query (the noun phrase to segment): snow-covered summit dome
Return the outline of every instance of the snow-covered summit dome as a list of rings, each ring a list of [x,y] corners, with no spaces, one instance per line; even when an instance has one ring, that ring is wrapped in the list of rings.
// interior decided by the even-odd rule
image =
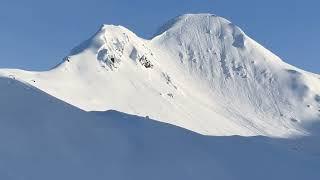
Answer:
[[[233,36],[236,46],[243,46],[245,35],[241,29],[224,18],[211,14],[187,14],[176,17],[170,20],[162,26],[159,29],[155,36],[168,36],[185,34],[193,36],[195,32],[200,33],[213,35],[217,35],[221,38],[226,38],[227,35],[230,34]]]

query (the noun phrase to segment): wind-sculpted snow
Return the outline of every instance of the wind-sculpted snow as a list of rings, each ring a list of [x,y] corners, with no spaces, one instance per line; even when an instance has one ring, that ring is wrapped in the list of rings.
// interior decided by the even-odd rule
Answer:
[[[259,179],[263,180],[276,179],[317,179],[320,174],[318,168],[320,164],[319,147],[317,141],[311,138],[295,139],[276,139],[258,136],[254,137],[226,136],[205,136],[172,125],[151,120],[147,118],[110,110],[105,112],[86,112],[59,100],[31,86],[12,79],[0,78],[0,116],[0,179],[13,180],[23,179],[28,180],[68,180],[72,179],[81,180],[93,179],[98,180],[112,179],[119,180],[130,180],[134,179],[147,180],[179,179],[190,180],[198,179],[205,180],[219,179],[224,180],[238,180]]]
[[[292,137],[311,134],[304,126],[319,121],[320,113],[320,105],[319,101],[320,87],[319,76],[299,69],[285,63],[278,57],[247,36],[241,29],[226,19],[210,14],[187,14],[173,19],[159,30],[158,34],[149,41],[138,37],[132,32],[121,26],[103,25],[96,34],[76,48],[55,68],[46,72],[29,72],[18,70],[0,70],[0,75],[24,82],[85,111],[98,111],[115,110],[126,113],[141,116],[148,116],[153,119],[186,128],[199,133],[209,135],[236,135],[249,136],[262,135],[272,137]]]

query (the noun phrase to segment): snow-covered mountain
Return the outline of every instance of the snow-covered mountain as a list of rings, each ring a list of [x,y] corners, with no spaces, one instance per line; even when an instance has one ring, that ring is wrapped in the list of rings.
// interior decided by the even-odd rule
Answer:
[[[304,126],[320,119],[320,82],[319,75],[309,73],[287,64],[278,57],[247,36],[241,29],[225,19],[211,14],[188,14],[176,18],[170,21],[162,27],[154,38],[147,40],[138,37],[132,32],[121,26],[103,25],[96,34],[71,51],[70,55],[65,58],[63,62],[51,70],[43,72],[31,72],[20,70],[4,69],[0,70],[0,74],[5,77],[10,77],[35,87],[51,95],[86,111],[97,111],[114,110],[140,116],[148,116],[153,119],[186,128],[199,133],[209,135],[261,135],[283,137],[308,134]]]
[[[317,169],[320,165],[320,145],[318,141],[320,130],[320,76],[291,66],[247,36],[241,29],[225,19],[211,14],[187,14],[173,19],[160,28],[154,38],[147,40],[138,37],[131,31],[121,26],[103,25],[97,33],[77,47],[58,65],[49,71],[33,72],[15,69],[0,69],[0,179],[25,179],[29,180],[70,179],[117,179],[121,180],[140,179],[202,179],[244,180],[251,179],[318,179],[320,174]]]

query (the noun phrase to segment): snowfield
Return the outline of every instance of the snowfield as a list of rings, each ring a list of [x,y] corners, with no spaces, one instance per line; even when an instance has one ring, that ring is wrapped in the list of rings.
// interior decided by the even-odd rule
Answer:
[[[263,180],[278,179],[288,179],[292,180],[307,179],[317,179],[320,175],[318,168],[320,164],[320,148],[318,138],[314,139],[310,137],[291,139],[276,139],[259,136],[252,137],[230,136],[205,136],[171,125],[154,121],[146,118],[110,110],[105,112],[87,112],[65,103],[41,91],[11,79],[0,78],[0,85],[1,90],[0,97],[1,116],[0,125],[0,179],[7,180],[55,180],[59,179],[66,180],[74,179],[79,180],[103,180],[107,179],[126,180],[144,179],[149,180],[177,179],[192,180],[196,179],[207,180],[217,179],[226,180],[238,180],[259,179]]]
[[[146,40],[138,37],[131,31],[121,26],[103,25],[97,33],[74,49],[61,63],[49,71],[33,72],[15,69],[0,69],[0,159],[0,179],[28,179],[32,180],[53,179],[188,179],[221,179],[225,180],[240,179],[319,179],[320,145],[318,140],[320,131],[320,79],[319,75],[304,71],[288,64],[246,35],[240,28],[223,18],[209,14],[187,14],[173,19],[163,26],[152,39]]]

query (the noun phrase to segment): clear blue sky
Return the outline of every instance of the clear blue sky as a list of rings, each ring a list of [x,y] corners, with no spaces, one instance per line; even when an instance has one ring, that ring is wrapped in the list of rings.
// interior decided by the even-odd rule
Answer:
[[[86,0],[0,0],[0,68],[21,68],[31,70],[45,70],[57,64],[62,58],[68,54],[69,50],[93,34],[101,24],[120,24],[130,29],[140,36],[147,38],[151,37],[158,27],[171,18],[186,13],[213,13],[228,19],[242,28],[247,34],[291,64],[316,73],[320,73],[320,59],[318,55],[320,51],[320,1],[312,0],[193,0]]]

